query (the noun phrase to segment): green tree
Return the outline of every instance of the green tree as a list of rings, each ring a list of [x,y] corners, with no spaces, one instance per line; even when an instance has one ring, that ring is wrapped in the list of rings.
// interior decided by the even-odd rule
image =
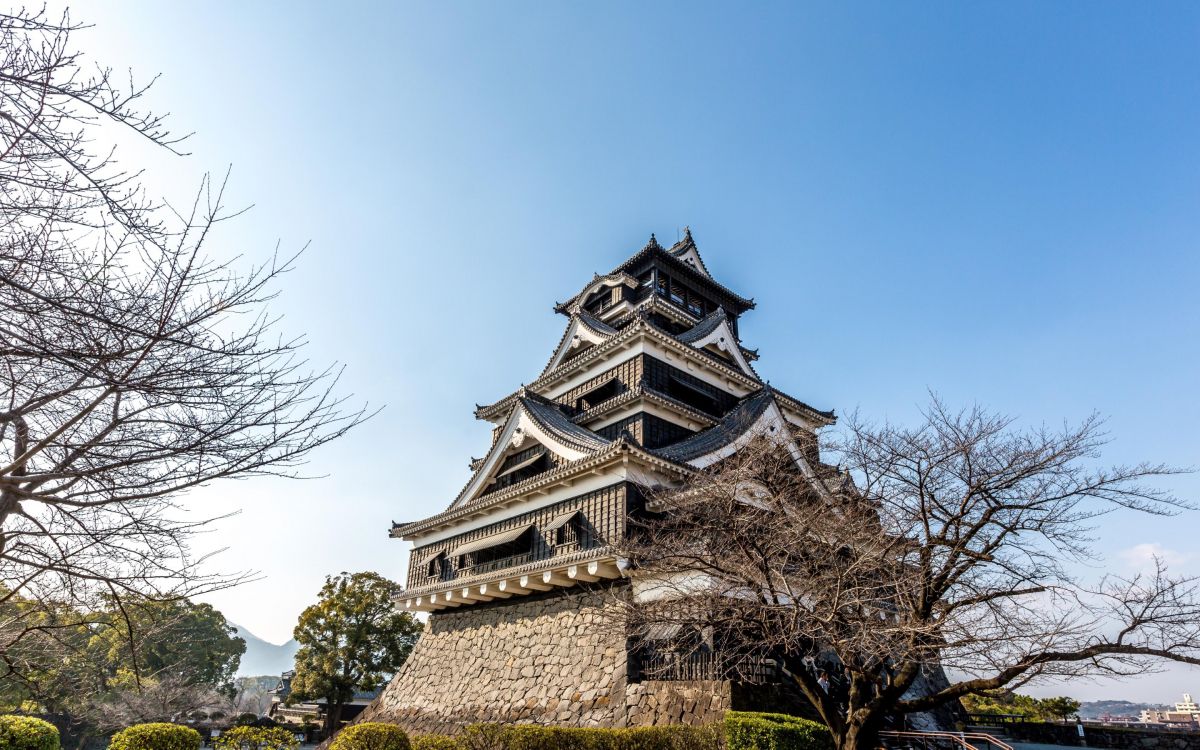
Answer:
[[[344,573],[327,577],[316,604],[309,606],[301,614],[293,635],[300,645],[296,658],[291,697],[297,700],[325,699],[328,706],[325,727],[327,734],[337,730],[345,704],[350,702],[357,691],[372,690],[384,684],[386,678],[403,664],[420,634],[422,627],[410,614],[396,611],[393,599],[402,591],[399,585],[373,572]]]
[[[231,692],[233,679],[247,644],[220,612],[208,604],[198,604],[187,601],[147,601],[124,605],[124,612],[135,636],[131,642],[123,620],[116,620],[92,641],[91,648],[98,652],[103,662],[114,668],[126,668],[138,676],[171,677],[189,684],[210,686]]]
[[[964,709],[970,713],[981,714],[994,714],[1023,716],[1032,719],[1040,718],[1039,700],[1029,696],[1003,690],[973,695],[964,696],[961,700]]]
[[[0,678],[0,705],[9,710],[25,706],[70,716],[86,728],[101,732],[144,721],[173,721],[195,709],[232,697],[232,680],[245,646],[219,612],[206,604],[179,601],[113,600],[95,611],[72,610],[64,605],[34,601],[11,595],[0,605],[0,624],[19,616],[23,628],[32,623],[39,626],[11,644],[4,655],[15,662]]]
[[[1038,700],[1039,714],[1044,718],[1066,721],[1080,710],[1080,702],[1069,697],[1060,696]]]

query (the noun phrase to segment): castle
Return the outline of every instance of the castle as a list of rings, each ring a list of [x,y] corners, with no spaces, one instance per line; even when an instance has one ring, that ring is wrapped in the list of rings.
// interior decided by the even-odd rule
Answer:
[[[754,436],[769,432],[802,463],[817,461],[815,433],[835,418],[767,385],[754,368],[757,352],[742,345],[738,321],[755,303],[722,285],[709,274],[689,230],[677,244],[665,249],[654,239],[607,275],[596,275],[579,293],[554,308],[568,320],[563,334],[537,379],[497,402],[476,408],[476,417],[493,425],[491,445],[484,457],[471,461],[472,476],[446,510],[419,521],[393,525],[390,536],[413,542],[405,592],[398,605],[411,612],[431,612],[427,629],[404,666],[360,720],[391,721],[417,732],[450,731],[477,721],[520,721],[579,726],[618,726],[704,722],[763,698],[763,690],[749,691],[696,663],[680,663],[672,670],[645,670],[612,616],[615,597],[632,595],[628,568],[617,552],[629,521],[645,511],[641,488],[673,484],[733,453]]]

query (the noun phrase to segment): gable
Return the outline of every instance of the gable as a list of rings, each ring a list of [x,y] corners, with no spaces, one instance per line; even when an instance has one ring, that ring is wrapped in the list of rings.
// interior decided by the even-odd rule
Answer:
[[[541,374],[544,375],[575,356],[608,339],[616,330],[599,320],[582,314],[574,314],[571,318],[557,348]]]
[[[497,483],[508,486],[528,477],[519,474],[535,467],[538,462],[549,464],[549,468],[583,458],[608,445],[610,441],[570,422],[554,405],[541,403],[526,397],[518,399],[489,452],[450,508],[461,507],[489,493]],[[519,477],[512,482],[514,473]]]
[[[719,308],[720,317],[710,326],[711,330],[705,333],[698,330],[695,336],[687,337],[687,333],[681,334],[679,338],[697,349],[708,350],[737,367],[741,372],[757,380],[758,376],[746,358],[730,325],[728,319]],[[698,324],[693,330],[700,329],[702,324]]]

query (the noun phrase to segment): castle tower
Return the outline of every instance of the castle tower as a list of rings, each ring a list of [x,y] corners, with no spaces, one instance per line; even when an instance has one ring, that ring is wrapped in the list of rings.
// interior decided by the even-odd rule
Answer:
[[[668,250],[654,239],[607,275],[594,277],[580,292],[554,309],[568,319],[563,334],[536,380],[498,401],[476,409],[476,416],[493,424],[492,442],[484,457],[471,461],[472,477],[446,510],[421,520],[392,526],[391,537],[413,542],[405,594],[398,604],[409,611],[431,613],[427,629],[406,664],[360,720],[391,721],[417,732],[450,731],[477,721],[521,721],[578,726],[614,726],[707,721],[737,702],[735,686],[692,670],[645,679],[619,628],[611,627],[613,596],[630,595],[626,569],[616,550],[629,519],[644,511],[639,487],[674,483],[734,452],[753,435],[769,433],[790,449],[803,468],[817,461],[815,431],[834,422],[833,414],[813,408],[766,385],[752,366],[758,355],[739,340],[739,318],[755,304],[717,282],[705,267],[690,232]]]

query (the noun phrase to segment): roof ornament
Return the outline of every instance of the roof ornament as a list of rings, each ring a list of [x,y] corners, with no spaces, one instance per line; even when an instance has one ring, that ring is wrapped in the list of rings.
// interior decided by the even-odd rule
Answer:
[[[650,238],[644,249],[661,249],[661,246],[658,242],[654,233],[651,233]]]

